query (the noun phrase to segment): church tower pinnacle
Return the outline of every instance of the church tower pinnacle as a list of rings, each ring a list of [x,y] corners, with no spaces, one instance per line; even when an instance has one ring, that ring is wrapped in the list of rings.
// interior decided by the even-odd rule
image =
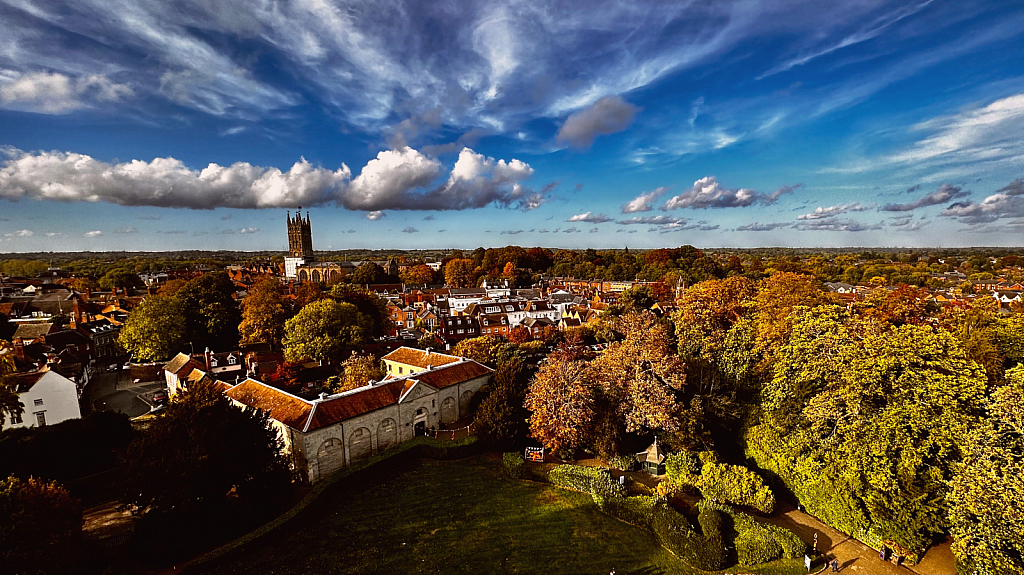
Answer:
[[[289,250],[289,256],[295,258],[305,258],[311,261],[314,257],[313,252],[311,230],[311,225],[308,210],[305,219],[303,219],[300,205],[294,219],[291,216],[289,211],[287,215],[287,223]]]

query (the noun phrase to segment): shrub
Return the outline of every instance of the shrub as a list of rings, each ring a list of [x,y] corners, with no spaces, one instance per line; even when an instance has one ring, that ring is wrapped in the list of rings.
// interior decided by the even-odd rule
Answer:
[[[769,514],[774,510],[775,504],[774,496],[769,488],[760,476],[745,467],[708,462],[702,467],[699,484],[705,498],[719,499],[737,504],[751,507],[765,514]]]
[[[609,463],[610,467],[624,471],[631,471],[637,465],[637,461],[635,456],[618,455],[609,459]]]
[[[598,497],[608,498],[613,497],[623,497],[625,493],[625,488],[612,479],[608,469],[571,465],[560,465],[550,471],[548,477],[550,482],[555,485],[594,495],[596,501]]]
[[[661,499],[654,496],[635,496],[627,497],[604,499],[602,510],[612,516],[631,524],[643,527],[650,528],[655,506]]]
[[[701,462],[697,455],[689,452],[678,452],[670,454],[666,457],[665,464],[667,478],[675,484],[684,485],[694,485],[698,481],[698,477],[701,472]]]
[[[518,479],[522,477],[524,464],[525,462],[522,455],[517,452],[509,452],[503,454],[503,463],[505,470],[511,478]]]
[[[747,566],[765,563],[781,558],[783,554],[783,548],[774,538],[761,530],[752,530],[741,533],[734,541],[739,563]]]
[[[722,569],[727,561],[721,530],[722,524],[722,516],[717,510],[710,508],[702,509],[698,519],[704,533],[696,533],[685,517],[661,501],[654,507],[652,514],[651,528],[661,543],[688,564],[700,570],[711,571]]]
[[[781,558],[798,558],[804,555],[807,546],[796,534],[787,529],[774,525],[760,522],[751,516],[726,505],[704,500],[700,505],[707,508],[715,509],[731,517],[733,530],[738,533],[733,543],[736,549],[739,563],[749,566],[764,563]]]

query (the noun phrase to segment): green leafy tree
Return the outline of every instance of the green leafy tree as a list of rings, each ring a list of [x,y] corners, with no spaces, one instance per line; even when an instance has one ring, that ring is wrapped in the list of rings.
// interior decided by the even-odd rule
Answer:
[[[372,355],[362,355],[353,353],[342,365],[344,369],[343,377],[338,388],[334,392],[339,392],[353,389],[367,385],[371,381],[381,381],[384,377],[384,372],[381,361]]]
[[[363,285],[367,285],[387,283],[389,278],[383,267],[373,262],[366,262],[354,270],[349,279],[351,283]]]
[[[71,497],[65,489],[54,482],[47,482],[32,478],[24,481],[12,476],[0,481],[0,548],[0,569],[5,573],[70,573],[76,568],[82,537],[82,513],[81,502]]]
[[[359,324],[359,312],[355,305],[348,303],[340,303],[331,299],[325,299],[308,304],[294,317],[288,320],[285,325],[286,334],[283,341],[285,357],[290,361],[310,360],[328,362],[340,359],[356,345],[366,342],[366,329]]]
[[[197,348],[209,348],[216,351],[235,349],[239,340],[239,325],[241,321],[241,313],[233,296],[236,290],[235,286],[225,272],[212,272],[191,280],[174,295],[182,304],[184,311],[186,338]]]
[[[530,413],[524,406],[526,395],[529,388],[529,376],[523,361],[513,360],[501,364],[492,376],[489,393],[481,402],[477,410],[475,422],[478,435],[489,445],[499,450],[513,450],[522,447],[525,442],[529,430],[526,422]]]
[[[241,323],[239,329],[242,344],[266,343],[278,348],[284,333],[284,326],[288,313],[284,306],[283,297],[283,288],[278,280],[272,277],[265,277],[254,284],[242,303],[243,310]]]
[[[118,336],[118,343],[135,358],[144,361],[156,361],[170,358],[187,343],[184,315],[184,305],[175,297],[155,295],[148,297],[131,312]]]
[[[128,501],[162,515],[195,516],[217,509],[231,498],[237,498],[250,504],[258,504],[263,498],[277,496],[289,481],[290,475],[282,452],[283,444],[267,413],[252,408],[240,409],[234,406],[221,391],[208,384],[195,384],[173,397],[168,407],[127,450],[125,458]]]
[[[121,268],[108,271],[99,281],[99,286],[104,289],[134,289],[142,287],[143,283],[138,275],[132,270]]]
[[[20,417],[24,411],[24,406],[20,401],[17,389],[17,382],[14,376],[16,372],[15,355],[12,348],[6,342],[0,341],[0,428],[4,425],[7,417]]]
[[[952,483],[949,512],[954,553],[963,567],[963,572],[977,572],[989,574],[1010,573],[1024,573],[1024,367],[1019,366],[1007,373],[1008,383],[994,392],[989,403],[989,414],[981,426],[973,432],[967,446],[968,454],[959,473]]]
[[[657,301],[653,296],[650,288],[646,285],[637,285],[622,292],[618,301],[629,311],[645,311],[650,309]]]
[[[373,292],[361,287],[350,284],[337,284],[330,290],[330,297],[339,302],[352,304],[357,308],[359,325],[364,329],[366,335],[373,338],[385,335],[391,324],[387,309],[387,302]]]

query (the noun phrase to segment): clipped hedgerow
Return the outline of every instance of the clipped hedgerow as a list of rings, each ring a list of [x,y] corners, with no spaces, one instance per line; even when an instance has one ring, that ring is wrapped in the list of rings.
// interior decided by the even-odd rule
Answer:
[[[774,495],[760,476],[744,467],[739,466],[708,462],[701,468],[700,487],[705,498],[719,499],[740,505],[748,506],[768,515],[774,511],[775,503]]]
[[[548,479],[554,485],[592,494],[597,502],[599,498],[625,497],[625,488],[614,481],[607,469],[573,465],[559,465],[549,472]]]
[[[660,498],[653,496],[632,496],[634,497],[610,498],[603,500],[602,510],[612,516],[634,525],[649,528],[653,517],[653,511]]]
[[[508,452],[503,454],[503,463],[505,470],[511,478],[518,479],[522,477],[524,464],[525,462],[523,456],[517,452]]]
[[[779,526],[760,522],[753,517],[728,506],[703,500],[700,505],[706,508],[715,509],[731,517],[733,528],[738,534],[734,541],[739,563],[749,566],[765,563],[781,558],[800,558],[806,550],[806,545],[794,532]]]

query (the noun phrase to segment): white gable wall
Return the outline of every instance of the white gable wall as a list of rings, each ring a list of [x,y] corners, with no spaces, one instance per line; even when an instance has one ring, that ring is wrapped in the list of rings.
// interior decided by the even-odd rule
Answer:
[[[80,418],[81,414],[78,398],[77,386],[74,381],[68,379],[53,371],[48,371],[27,391],[19,394],[19,399],[24,407],[21,423],[14,424],[9,416],[5,418],[4,429],[37,426],[38,418],[37,414],[42,413],[46,425],[53,425],[67,420]],[[41,405],[36,405],[37,401],[41,401]]]

